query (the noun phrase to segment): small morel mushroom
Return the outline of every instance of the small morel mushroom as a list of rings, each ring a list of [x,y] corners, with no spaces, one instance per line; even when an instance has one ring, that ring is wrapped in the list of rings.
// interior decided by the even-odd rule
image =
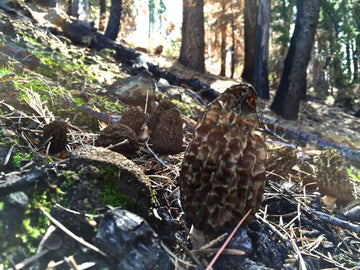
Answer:
[[[174,103],[170,101],[162,101],[157,107],[155,111],[151,115],[147,121],[147,125],[151,132],[150,137],[150,141],[153,145],[153,149],[160,154],[176,154],[182,151],[183,133],[182,121],[180,112]]]
[[[143,111],[139,106],[134,106],[136,107],[131,107],[121,114],[121,116],[120,123],[121,123],[129,127],[134,130],[137,135],[139,134],[145,122],[145,115]]]
[[[49,142],[50,142],[49,152],[50,154],[54,154],[62,152],[64,150],[67,143],[67,126],[66,122],[58,120],[56,120],[48,124],[43,127],[43,139],[46,144],[45,146],[46,148]]]
[[[316,173],[318,186],[320,191],[322,195],[328,195],[337,198],[337,202],[342,205],[354,200],[353,192],[353,186],[350,181],[347,173],[346,166],[345,162],[340,152],[338,152],[335,148],[331,147],[326,147],[321,153],[317,162],[316,163]]]
[[[231,87],[208,105],[195,128],[195,132],[193,140],[187,148],[182,165],[180,179],[181,200],[184,211],[191,221],[197,233],[202,234],[198,241],[212,238],[225,229],[231,227],[235,227],[248,211],[252,210],[250,214],[245,220],[244,225],[248,224],[260,207],[262,195],[265,187],[265,159],[266,155],[263,136],[256,131],[259,124],[256,108],[256,92],[251,85],[243,83]]]
[[[134,130],[125,125],[121,123],[116,123],[108,126],[100,132],[99,138],[95,141],[95,145],[98,146],[109,147],[113,151],[123,154],[128,157],[134,155],[139,148],[137,136]]]
[[[284,146],[272,149],[267,151],[267,155],[266,164],[267,171],[271,173],[270,179],[274,181],[280,182],[282,180],[286,179],[291,170],[297,161],[297,157],[296,153],[295,148],[288,146]]]

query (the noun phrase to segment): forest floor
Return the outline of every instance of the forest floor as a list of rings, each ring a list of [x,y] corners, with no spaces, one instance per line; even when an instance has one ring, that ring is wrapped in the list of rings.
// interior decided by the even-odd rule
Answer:
[[[86,269],[95,265],[94,269],[187,269],[202,269],[208,265],[214,253],[214,249],[193,251],[187,237],[189,224],[179,202],[178,181],[180,167],[186,145],[191,141],[193,128],[205,106],[195,101],[191,95],[184,95],[186,89],[179,90],[182,98],[178,100],[168,95],[181,111],[185,126],[182,152],[174,155],[157,156],[146,143],[141,141],[135,156],[127,158],[108,149],[93,146],[104,124],[64,102],[72,102],[79,107],[83,105],[108,115],[120,115],[127,106],[116,96],[110,94],[108,86],[119,79],[136,77],[124,72],[132,68],[115,61],[113,52],[105,50],[99,52],[71,44],[67,38],[50,33],[46,28],[27,18],[0,10],[0,29],[3,33],[0,46],[0,117],[1,122],[0,143],[1,172],[0,188],[0,268],[22,269],[33,262],[33,269]],[[318,182],[314,173],[301,171],[298,166],[305,160],[312,162],[311,167],[320,168],[322,164],[333,164],[325,170],[326,179],[344,200],[360,196],[360,169],[344,164],[343,158],[321,155],[322,149],[315,144],[301,145],[294,141],[271,134],[266,136],[268,155],[267,185],[259,214],[242,234],[251,245],[240,243],[240,247],[235,244],[227,252],[242,254],[243,247],[247,256],[228,256],[216,265],[214,269],[242,269],[250,265],[256,269],[306,269],[317,269],[335,267],[342,269],[355,269],[359,267],[360,245],[360,220],[359,207],[354,204],[345,209],[321,200],[313,186]],[[269,110],[270,102],[259,99],[257,108],[260,115],[275,120],[277,125],[293,127],[356,150],[360,150],[360,120],[340,107],[317,101],[302,102],[298,121],[285,121]],[[139,216],[140,224],[148,223],[144,242],[136,235],[134,243],[126,243],[130,252],[112,247],[112,234],[108,243],[101,233],[106,220],[112,214],[117,218],[119,207],[131,210]],[[147,61],[160,66],[181,77],[199,79],[220,92],[239,81],[208,74],[199,74],[188,70],[171,58],[149,54]],[[43,137],[44,127],[53,119],[66,120],[68,131],[65,135],[68,142],[64,155],[50,154]],[[57,243],[47,243],[54,229],[50,224],[56,227]],[[151,247],[156,246],[156,252],[147,254],[144,248],[149,246],[149,238]],[[151,198],[143,192],[150,184]],[[122,268],[125,259],[117,261],[122,256],[129,260],[127,266]],[[149,231],[155,231],[160,237],[149,236]],[[163,93],[156,92],[156,99],[164,98]],[[336,178],[345,172],[344,182]],[[120,194],[119,186],[129,184]],[[133,266],[144,261],[143,268]],[[64,226],[75,234],[65,233]],[[136,241],[142,242],[139,249]]]

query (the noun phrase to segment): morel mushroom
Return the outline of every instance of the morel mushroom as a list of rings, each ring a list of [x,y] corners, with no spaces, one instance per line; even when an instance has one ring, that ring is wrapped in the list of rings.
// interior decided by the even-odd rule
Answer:
[[[180,179],[181,202],[184,210],[197,232],[204,234],[204,238],[212,238],[228,227],[235,227],[248,211],[252,210],[243,224],[248,224],[258,210],[261,204],[261,199],[265,186],[265,159],[266,155],[263,136],[256,131],[259,124],[256,108],[257,95],[253,87],[245,82],[231,87],[208,105],[196,126],[193,140],[187,148],[182,165]]]
[[[331,147],[326,147],[322,151],[316,164],[316,173],[318,185],[320,192],[324,195],[328,195],[337,198],[338,204],[342,205],[350,202],[354,200],[353,190],[353,186],[348,176],[345,162],[340,152],[338,152],[335,148]]]

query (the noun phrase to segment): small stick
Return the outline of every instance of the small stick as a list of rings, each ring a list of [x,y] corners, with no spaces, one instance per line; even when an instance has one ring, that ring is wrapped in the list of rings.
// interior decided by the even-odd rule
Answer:
[[[230,241],[234,235],[246,218],[251,212],[252,210],[250,209],[240,221],[232,232],[229,236],[225,242],[214,257],[210,263],[207,267],[206,270],[210,270],[216,261],[223,251]]]
[[[95,246],[87,242],[83,239],[80,237],[76,235],[68,229],[57,220],[48,213],[41,207],[40,208],[40,209],[46,217],[48,217],[52,223],[54,223],[57,227],[63,231],[68,235],[81,244],[94,251],[104,256],[104,257],[108,257],[108,255]]]
[[[169,169],[170,169],[165,162],[162,161],[153,151],[149,146],[146,140],[145,143],[147,149],[155,158],[161,165]]]

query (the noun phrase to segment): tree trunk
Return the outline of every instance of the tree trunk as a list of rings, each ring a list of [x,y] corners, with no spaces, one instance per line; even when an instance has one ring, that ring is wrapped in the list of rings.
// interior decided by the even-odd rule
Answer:
[[[234,21],[235,19],[233,15],[232,20],[232,25],[231,23],[232,31],[232,39],[231,56],[231,73],[230,78],[232,79],[234,78],[235,66],[236,62],[235,55],[235,48],[236,43],[235,34],[235,25]]]
[[[353,64],[354,70],[353,83],[359,83],[359,69],[358,65],[360,49],[360,34],[358,34],[355,41],[355,49],[353,51]]]
[[[185,66],[189,68],[202,73],[205,71],[204,54],[205,47],[204,38],[204,23],[203,0],[183,0],[183,12],[182,35],[182,40],[180,52],[179,62]]]
[[[255,88],[258,92],[259,97],[265,99],[269,99],[269,90],[268,67],[269,36],[270,9],[270,0],[259,0],[258,10],[257,17],[255,35],[254,55],[253,60],[253,76],[250,82]]]
[[[226,76],[226,35],[227,37],[226,33],[227,29],[226,25],[222,25],[221,28],[221,63],[220,76]]]
[[[68,1],[67,14],[70,16],[74,16],[72,17],[78,18],[79,14],[78,15],[79,5],[79,0],[70,0]]]
[[[99,26],[99,30],[102,31],[105,29],[106,12],[106,0],[100,0],[100,13]]]
[[[298,115],[300,100],[306,91],[306,70],[311,56],[311,52],[317,23],[319,16],[320,4],[321,0],[297,0],[297,13],[294,33],[291,39],[290,45],[284,65],[283,73],[279,87],[277,91],[273,102],[271,105],[271,110],[289,120],[296,120]]]
[[[111,40],[116,40],[120,27],[120,20],[122,8],[122,0],[111,0],[111,9],[108,24],[105,32],[105,36]]]
[[[252,71],[253,73],[253,60],[254,52],[255,30],[256,25],[257,5],[257,0],[246,0],[245,4],[244,15],[244,20],[245,52],[245,56],[244,67],[242,77],[246,81],[250,83],[253,77]]]

